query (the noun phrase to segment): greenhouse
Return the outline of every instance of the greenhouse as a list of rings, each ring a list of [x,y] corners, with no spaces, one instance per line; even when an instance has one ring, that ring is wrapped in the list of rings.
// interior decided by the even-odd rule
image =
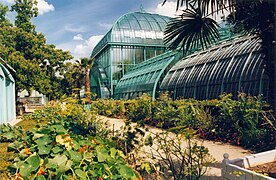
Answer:
[[[254,36],[248,36],[234,35],[230,33],[229,28],[225,27],[219,30],[221,37],[220,41],[205,50],[192,49],[185,58],[180,50],[168,51],[163,43],[163,32],[169,19],[161,15],[137,12],[124,15],[118,19],[110,30],[101,40],[96,46],[93,51],[91,57],[95,58],[95,62],[90,72],[91,92],[102,98],[131,99],[139,96],[144,93],[148,93],[154,98],[163,92],[168,92],[173,99],[185,98],[208,99],[218,98],[221,93],[232,93],[235,98],[240,91],[250,95],[257,95],[262,94],[267,98],[269,88],[268,77],[265,73],[263,61],[264,56],[261,52],[261,47],[260,40]]]
[[[157,89],[159,89],[160,81],[166,74],[171,66],[175,61],[179,59],[179,53],[168,51],[168,52],[150,59],[141,63],[130,70],[119,82],[116,87],[115,92],[115,99],[131,99],[139,96],[143,94],[143,93],[147,93],[154,97]]]
[[[165,52],[165,46],[163,43],[163,32],[170,18],[161,15],[138,12],[134,12],[122,16],[115,22],[113,26],[100,41],[93,50],[91,57],[95,59],[95,62],[90,72],[91,90],[92,93],[96,93],[98,97],[105,98],[113,97],[115,87],[120,79],[129,71],[129,69],[146,60],[161,54]]]
[[[0,124],[7,123],[8,123],[16,119],[16,112],[15,93],[15,83],[14,79],[11,74],[10,71],[14,71],[12,68],[1,59],[0,60]]]
[[[268,77],[265,73],[263,61],[264,56],[261,52],[261,47],[260,40],[253,36],[245,36],[226,41],[213,47],[204,51],[200,51],[184,58],[172,67],[165,77],[161,84],[160,89],[162,91],[166,91],[170,93],[174,99],[181,98],[211,99],[216,98],[223,93],[232,93],[235,98],[240,91],[250,95],[257,95],[262,94],[266,97],[268,97],[269,84],[268,83]]]

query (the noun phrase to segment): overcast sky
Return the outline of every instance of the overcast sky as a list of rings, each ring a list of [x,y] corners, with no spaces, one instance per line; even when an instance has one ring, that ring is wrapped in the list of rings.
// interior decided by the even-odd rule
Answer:
[[[168,2],[163,6],[161,6],[163,0],[38,0],[39,17],[33,18],[32,22],[37,26],[36,30],[43,33],[46,37],[49,44],[54,44],[59,48],[70,51],[73,56],[77,59],[84,57],[89,57],[93,48],[101,38],[111,27],[114,22],[121,16],[129,12],[140,11],[141,5],[145,11],[151,13],[156,13],[169,16],[174,16],[176,6],[175,2]],[[4,4],[9,6],[15,2],[12,0],[0,0]],[[13,18],[15,14],[9,14],[9,18]]]

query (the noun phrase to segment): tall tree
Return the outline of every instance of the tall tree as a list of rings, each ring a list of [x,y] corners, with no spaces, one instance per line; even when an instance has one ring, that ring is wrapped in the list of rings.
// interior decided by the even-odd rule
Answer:
[[[13,11],[17,12],[17,14],[15,20],[15,26],[19,27],[17,28],[22,28],[24,31],[29,32],[35,32],[35,24],[34,26],[31,22],[31,19],[38,16],[38,9],[36,5],[37,5],[37,1],[35,0],[15,0],[15,4],[11,6],[12,10]]]
[[[88,58],[81,58],[80,61],[81,61],[80,64],[85,73],[85,90],[86,96],[88,100],[89,103],[91,100],[90,82],[89,74],[90,70],[91,69],[93,65],[94,59]]]
[[[8,19],[7,17],[7,13],[9,10],[8,6],[4,6],[4,5],[0,3],[0,25],[1,27],[6,26],[10,26],[12,25]]]
[[[19,15],[16,16],[16,27],[11,24],[0,26],[0,56],[8,62],[16,71],[16,92],[20,91],[25,89],[29,91],[34,89],[46,95],[51,98],[58,98],[63,95],[62,80],[62,76],[57,76],[58,72],[63,71],[64,65],[64,61],[72,59],[72,57],[69,52],[58,49],[53,45],[46,44],[46,39],[44,35],[35,31],[35,26],[30,21],[32,17],[35,17],[36,13],[34,1],[28,0],[17,0],[13,6],[13,8]],[[0,4],[0,17],[6,17],[7,7],[1,8],[1,2]],[[6,20],[2,18],[4,22]]]

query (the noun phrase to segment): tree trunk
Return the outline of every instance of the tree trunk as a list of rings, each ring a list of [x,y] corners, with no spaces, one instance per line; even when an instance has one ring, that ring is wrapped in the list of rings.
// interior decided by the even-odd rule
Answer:
[[[86,68],[85,71],[85,90],[86,96],[88,103],[91,103],[91,98],[90,83],[89,73],[90,69],[88,68]]]

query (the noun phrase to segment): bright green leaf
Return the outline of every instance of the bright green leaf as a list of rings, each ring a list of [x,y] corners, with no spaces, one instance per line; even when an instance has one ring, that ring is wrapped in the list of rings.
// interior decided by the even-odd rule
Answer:
[[[37,180],[46,180],[45,176],[43,175],[39,175],[41,176],[38,176],[34,179]]]
[[[114,148],[111,148],[110,151],[110,156],[113,158],[115,158],[115,156],[117,152],[118,151]]]
[[[96,149],[97,156],[98,160],[98,162],[103,162],[107,159],[109,155],[107,150],[103,147],[99,146],[97,146]]]
[[[76,169],[75,172],[77,175],[77,176],[81,178],[81,180],[86,180],[86,173],[83,171],[79,169]]]

